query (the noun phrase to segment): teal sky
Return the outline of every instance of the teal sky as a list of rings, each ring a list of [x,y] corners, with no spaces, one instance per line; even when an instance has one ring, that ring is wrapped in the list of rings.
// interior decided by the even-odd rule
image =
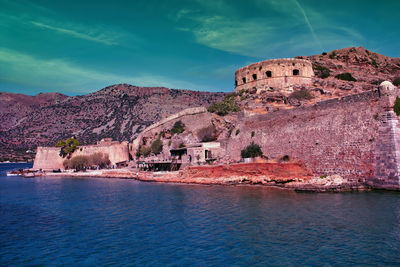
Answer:
[[[394,57],[400,57],[399,42],[400,38],[398,16],[400,1],[304,0],[276,0],[220,1],[216,0],[168,1],[139,0],[131,1],[74,1],[34,1],[0,0],[0,91],[31,94],[57,91],[70,95],[85,94],[116,83],[127,83],[140,86],[163,86],[174,88],[213,91],[233,91],[234,70],[242,66],[265,59],[317,54],[326,51],[352,46],[364,46],[372,51]]]

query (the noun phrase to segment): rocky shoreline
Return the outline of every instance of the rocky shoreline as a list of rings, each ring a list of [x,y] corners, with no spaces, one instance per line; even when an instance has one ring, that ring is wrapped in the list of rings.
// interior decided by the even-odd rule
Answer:
[[[59,173],[45,172],[41,176],[56,177],[64,176],[73,177],[106,178],[133,179],[146,182],[177,183],[212,185],[257,185],[282,188],[296,191],[297,192],[337,192],[360,191],[371,190],[370,187],[359,182],[350,181],[337,175],[322,177],[317,177],[312,174],[300,164],[294,163],[277,163],[263,164],[252,163],[248,164],[238,164],[211,166],[204,166],[188,167],[181,171],[169,172],[138,172],[132,169],[125,168],[119,169],[96,170],[83,172],[63,172]]]

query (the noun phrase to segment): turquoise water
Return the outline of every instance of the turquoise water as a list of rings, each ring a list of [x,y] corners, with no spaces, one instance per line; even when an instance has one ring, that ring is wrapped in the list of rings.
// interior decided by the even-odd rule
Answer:
[[[60,178],[26,178],[5,176],[5,170],[28,165],[0,164],[0,265],[65,265],[76,266],[121,265],[155,266],[160,265],[188,266],[303,265],[400,265],[400,193],[378,192],[329,194],[306,194],[254,186],[210,186],[145,183],[132,180]]]

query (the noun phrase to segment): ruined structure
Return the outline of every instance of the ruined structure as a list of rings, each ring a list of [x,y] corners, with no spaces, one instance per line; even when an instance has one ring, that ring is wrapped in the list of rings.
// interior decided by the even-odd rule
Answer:
[[[252,64],[239,69],[235,73],[235,92],[239,92],[242,90],[248,90],[255,89],[259,91],[261,90],[276,89],[291,92],[294,85],[304,85],[311,84],[314,74],[311,62],[304,59],[273,59]]]
[[[100,152],[106,154],[110,158],[111,165],[115,167],[119,163],[129,161],[129,157],[128,142],[124,142],[120,143],[115,141],[113,141],[109,138],[105,138],[97,143],[96,145],[89,145],[81,146],[71,155],[71,159],[76,156],[81,155],[89,156],[95,153]],[[64,169],[63,162],[66,159],[59,155],[60,153],[60,147],[38,147],[36,155],[34,162],[33,169],[38,170],[49,170]]]

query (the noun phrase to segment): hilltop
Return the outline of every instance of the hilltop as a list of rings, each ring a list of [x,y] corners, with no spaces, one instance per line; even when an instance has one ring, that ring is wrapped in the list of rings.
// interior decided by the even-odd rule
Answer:
[[[190,107],[207,106],[213,102],[222,100],[227,93],[215,93],[170,89],[162,87],[141,87],[125,84],[116,84],[90,94],[70,97],[57,93],[40,94],[35,96],[0,92],[0,159],[12,155],[23,155],[31,158],[34,154],[24,155],[27,149],[35,150],[37,146],[53,146],[60,138],[67,138],[74,135],[84,144],[94,143],[102,138],[111,137],[115,140],[124,141],[122,140],[132,141],[144,128],[165,117]]]

